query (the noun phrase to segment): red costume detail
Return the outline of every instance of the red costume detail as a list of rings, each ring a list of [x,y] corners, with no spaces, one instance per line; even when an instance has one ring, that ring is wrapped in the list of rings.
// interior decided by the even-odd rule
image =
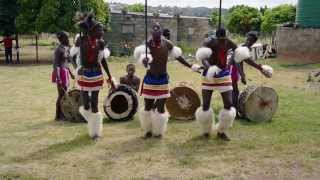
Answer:
[[[96,44],[96,39],[94,38],[89,37],[88,40],[88,50],[87,54],[88,62],[92,64],[93,63],[94,63],[95,54]]]
[[[227,60],[226,62],[227,57],[226,56],[226,52],[224,48],[221,48],[218,52],[218,56],[219,60],[224,67],[228,66],[227,65]]]

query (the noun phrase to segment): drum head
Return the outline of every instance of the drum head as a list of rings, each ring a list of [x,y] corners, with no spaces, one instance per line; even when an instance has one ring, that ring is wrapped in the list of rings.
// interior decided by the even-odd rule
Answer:
[[[197,93],[190,87],[184,86],[180,86],[182,87],[177,87],[171,90],[171,97],[167,99],[166,103],[166,107],[171,116],[177,120],[191,120],[195,119],[195,113],[198,107],[200,107],[201,103],[200,99]]]
[[[278,96],[275,90],[271,88],[267,87],[257,87],[249,96],[246,102],[244,107],[245,115],[249,120],[257,122],[270,121],[271,121],[273,116],[277,110],[278,108]]]
[[[126,85],[119,85],[117,89],[110,92],[107,98],[105,99],[104,104],[104,110],[106,114],[111,120],[118,121],[125,121],[132,120],[134,115],[137,111],[139,105],[138,104],[138,100],[137,93],[130,87]]]
[[[61,105],[62,111],[65,116],[66,120],[75,123],[84,123],[86,122],[79,112],[79,108],[81,104],[80,90],[74,89],[72,90],[71,90],[66,93],[61,100]]]

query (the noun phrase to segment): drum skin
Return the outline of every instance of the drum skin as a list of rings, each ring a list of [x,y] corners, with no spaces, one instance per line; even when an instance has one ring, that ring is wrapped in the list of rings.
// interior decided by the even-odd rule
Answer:
[[[166,103],[166,107],[171,117],[177,120],[187,121],[190,120],[194,120],[195,118],[195,113],[197,109],[201,105],[201,101],[198,94],[194,91],[192,87],[186,83],[180,83],[180,85],[179,85],[170,91],[171,95],[171,97],[167,99]]]
[[[126,85],[121,84],[114,90],[110,91],[109,95],[106,98],[104,102],[104,111],[109,118],[114,121],[126,121],[133,120],[133,117],[136,113],[138,109],[139,105],[138,101],[137,92],[133,89],[130,87]]]
[[[61,105],[62,111],[67,121],[69,121],[73,123],[86,123],[86,121],[81,115],[79,112],[79,108],[81,104],[81,99],[80,90],[74,89],[69,90],[71,91],[66,92],[64,96],[62,98],[60,103]]]
[[[276,92],[273,88],[269,87],[261,86],[258,87],[254,86],[249,86],[243,90],[240,94],[239,99],[239,111],[241,115],[251,121],[258,122],[266,122],[271,121],[273,116],[276,112],[278,108],[278,96]]]

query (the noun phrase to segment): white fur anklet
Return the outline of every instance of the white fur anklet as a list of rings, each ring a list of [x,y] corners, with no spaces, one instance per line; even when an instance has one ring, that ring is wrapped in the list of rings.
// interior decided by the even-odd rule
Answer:
[[[226,133],[229,128],[232,127],[233,122],[236,116],[236,109],[233,107],[232,106],[230,110],[224,109],[220,111],[219,116],[219,121],[217,125],[217,129],[219,133]]]
[[[210,109],[207,111],[203,111],[203,107],[199,107],[196,112],[195,114],[196,120],[200,127],[203,134],[209,133],[208,134],[212,131],[214,118],[212,109]]]
[[[152,111],[146,111],[143,109],[141,109],[139,113],[139,119],[141,127],[144,131],[146,133],[151,132],[152,130],[152,121],[151,117],[152,119],[151,115]]]
[[[168,120],[169,118],[169,114],[167,112],[163,113],[162,114],[156,111],[151,113],[152,121],[152,134],[155,136],[163,136],[165,134],[167,127]]]

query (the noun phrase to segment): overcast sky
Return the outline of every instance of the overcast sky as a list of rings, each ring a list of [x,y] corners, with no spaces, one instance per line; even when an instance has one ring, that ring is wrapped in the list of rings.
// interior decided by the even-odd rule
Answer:
[[[162,5],[163,6],[167,5],[168,6],[176,6],[183,7],[188,6],[197,7],[201,6],[210,7],[219,7],[219,0],[148,0],[149,5],[154,6]],[[245,4],[251,6],[257,7],[261,7],[266,5],[270,7],[276,6],[282,4],[296,4],[298,0],[222,0],[224,9],[225,8],[229,8],[235,5],[240,4]],[[139,3],[143,3],[146,1],[144,0],[106,0],[109,2],[117,2],[130,4]]]

